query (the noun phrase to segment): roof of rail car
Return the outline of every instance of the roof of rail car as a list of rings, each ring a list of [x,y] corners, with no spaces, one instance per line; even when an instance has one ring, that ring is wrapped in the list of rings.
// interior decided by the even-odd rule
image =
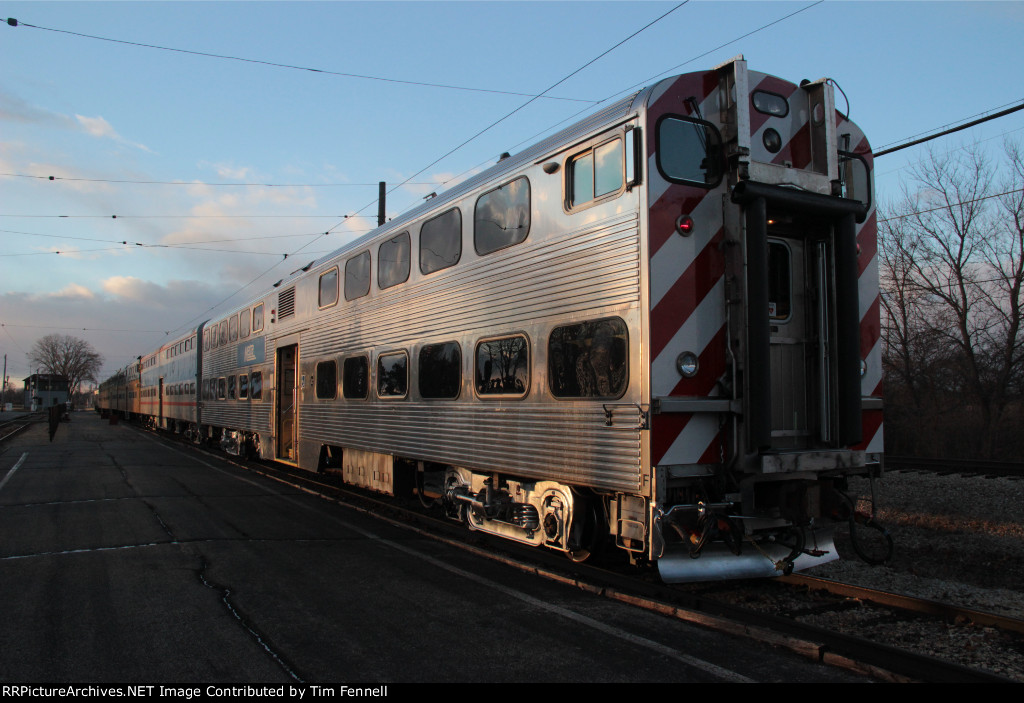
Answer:
[[[647,86],[560,131],[495,164],[486,170],[456,185],[417,207],[392,219],[362,236],[317,259],[308,266],[293,272],[284,278],[282,285],[300,277],[306,272],[332,261],[343,254],[359,248],[384,234],[400,231],[427,213],[442,210],[445,205],[454,201],[492,181],[497,181],[533,162],[544,155],[568,146],[584,136],[626,119],[634,111],[638,96],[652,89]]]

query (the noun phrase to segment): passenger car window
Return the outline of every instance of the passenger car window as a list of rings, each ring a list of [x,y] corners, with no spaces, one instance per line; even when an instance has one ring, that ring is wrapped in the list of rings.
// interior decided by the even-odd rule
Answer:
[[[336,267],[320,275],[319,284],[318,304],[321,309],[335,305],[338,301],[338,283],[339,269]]]
[[[438,398],[453,399],[459,396],[462,382],[461,350],[458,343],[450,342],[423,346],[419,352],[418,375],[419,394],[424,398]]]
[[[625,392],[628,382],[628,337],[626,324],[622,319],[615,317],[556,327],[551,333],[548,344],[548,383],[552,394],[559,398],[618,398]]]
[[[345,266],[345,299],[350,301],[368,295],[370,284],[370,270],[371,260],[369,250],[348,259]]]
[[[624,181],[622,140],[617,138],[573,157],[569,165],[570,194],[570,207],[577,207],[616,193],[622,188]]]
[[[337,393],[337,365],[335,361],[331,361],[319,362],[316,367],[316,376],[315,380],[316,396],[319,399],[332,399],[336,397]]]
[[[368,359],[364,356],[345,358],[343,365],[343,394],[346,399],[366,399],[368,394]]]
[[[487,254],[520,243],[526,239],[530,228],[530,185],[527,177],[521,177],[484,194],[477,201],[474,214],[474,245],[478,254]]]
[[[377,372],[377,393],[379,397],[403,397],[407,394],[408,368],[408,359],[405,353],[382,354],[378,357]]]
[[[479,395],[525,395],[529,387],[530,372],[529,343],[524,335],[515,335],[501,338],[481,341],[476,347],[475,387]]]
[[[378,250],[378,288],[385,289],[403,283],[408,279],[410,271],[411,253],[411,245],[409,232],[403,232],[395,237],[382,243]]]
[[[420,268],[422,273],[427,274],[455,265],[461,257],[462,241],[462,227],[461,212],[457,207],[423,223],[420,231],[419,252]]]

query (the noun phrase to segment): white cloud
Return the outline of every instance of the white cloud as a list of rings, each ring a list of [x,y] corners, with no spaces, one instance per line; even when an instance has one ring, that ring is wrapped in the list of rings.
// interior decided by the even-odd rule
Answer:
[[[48,297],[68,300],[85,299],[87,300],[96,298],[93,292],[84,286],[74,283],[70,283],[59,291],[49,294]]]

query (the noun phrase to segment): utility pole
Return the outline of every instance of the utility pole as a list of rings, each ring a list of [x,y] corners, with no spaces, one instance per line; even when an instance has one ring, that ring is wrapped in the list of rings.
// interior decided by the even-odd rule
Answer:
[[[378,211],[378,226],[383,225],[385,220],[385,208],[386,186],[386,182],[382,181],[379,184]]]

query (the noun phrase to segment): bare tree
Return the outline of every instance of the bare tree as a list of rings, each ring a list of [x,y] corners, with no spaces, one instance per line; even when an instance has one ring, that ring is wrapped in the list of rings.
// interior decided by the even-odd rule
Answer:
[[[912,172],[913,186],[904,190],[903,200],[880,221],[886,381],[899,431],[901,409],[908,410],[906,432],[915,433],[933,452],[992,457],[1005,445],[1007,413],[1013,403],[1019,405],[1024,359],[1022,344],[1022,283],[1024,279],[1024,163],[1018,146],[1007,144],[1005,177],[998,182],[991,164],[977,146],[944,157],[932,153]]]
[[[77,393],[82,382],[87,380],[96,382],[103,360],[101,356],[88,342],[68,335],[52,334],[37,340],[28,354],[32,366],[46,373],[64,376],[68,379],[69,394]]]

